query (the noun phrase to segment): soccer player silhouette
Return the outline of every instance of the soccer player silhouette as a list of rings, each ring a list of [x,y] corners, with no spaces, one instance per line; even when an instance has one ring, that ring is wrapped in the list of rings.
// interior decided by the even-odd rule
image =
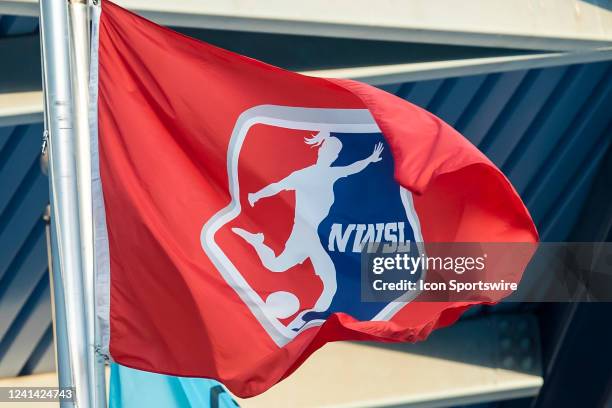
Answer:
[[[319,225],[327,216],[335,200],[334,185],[339,179],[361,172],[371,163],[380,162],[383,144],[378,142],[370,156],[346,166],[332,167],[333,162],[337,159],[342,147],[341,141],[327,132],[320,132],[310,138],[305,138],[305,143],[318,148],[318,158],[314,165],[295,171],[280,181],[271,184],[254,193],[248,193],[248,202],[252,207],[260,199],[273,196],[282,191],[291,190],[295,191],[295,213],[293,227],[284,249],[278,256],[264,242],[264,233],[253,233],[240,228],[232,228],[232,231],[241,237],[255,249],[263,265],[272,272],[283,272],[309,258],[316,273],[323,283],[323,291],[312,309],[304,310],[288,325],[290,329],[297,330],[307,322],[302,317],[309,312],[325,312],[331,304],[337,288],[335,266],[320,240],[317,232]],[[273,297],[274,293],[268,297],[267,303]]]

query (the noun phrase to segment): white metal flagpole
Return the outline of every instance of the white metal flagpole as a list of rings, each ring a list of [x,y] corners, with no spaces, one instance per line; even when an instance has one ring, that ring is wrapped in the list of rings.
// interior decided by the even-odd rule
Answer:
[[[53,272],[61,274],[60,285],[54,285],[54,292],[62,291],[65,307],[65,317],[72,382],[75,388],[75,396],[76,406],[80,408],[90,408],[92,397],[89,375],[88,339],[83,291],[83,281],[81,273],[82,264],[76,165],[75,161],[73,103],[71,81],[71,52],[70,31],[67,2],[60,0],[40,0],[40,7],[42,42],[44,90],[46,110],[48,114],[49,150],[49,167],[52,216],[54,222],[56,243],[54,256],[60,269]],[[57,359],[62,359],[66,357],[61,355]]]
[[[79,205],[79,221],[81,237],[82,271],[84,285],[83,290],[87,326],[89,378],[92,395],[92,406],[96,408],[106,407],[105,370],[105,360],[96,352],[96,328],[94,278],[94,239],[93,224],[91,147],[89,127],[89,92],[90,28],[88,12],[89,6],[87,0],[69,0],[71,38],[72,42],[72,84],[74,104],[75,143],[77,178],[77,186]]]
[[[58,384],[61,389],[66,389],[73,388],[70,366],[65,313],[65,305],[62,290],[56,290],[56,286],[62,288],[62,284],[58,258],[52,254],[58,254],[55,229],[51,217],[52,208],[48,204],[44,217],[46,225],[45,232],[47,244],[48,267],[49,271],[51,294],[51,306],[52,314],[53,336],[55,347],[55,363],[58,376]],[[44,138],[42,150],[41,163],[46,174],[49,175],[50,172],[48,160],[48,132],[49,126],[47,108],[43,109]],[[60,408],[68,408],[74,406],[74,402],[64,399],[59,402]],[[41,43],[41,61],[44,65],[44,51]],[[44,37],[44,33],[40,29],[40,37]],[[45,88],[43,73],[43,89]],[[42,71],[44,74],[44,66],[42,66]],[[43,27],[41,22],[38,27]]]

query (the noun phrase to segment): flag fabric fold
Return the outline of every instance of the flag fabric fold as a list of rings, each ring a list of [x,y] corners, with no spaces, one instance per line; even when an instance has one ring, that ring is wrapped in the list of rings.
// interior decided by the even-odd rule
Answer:
[[[352,81],[310,77],[287,71],[207,44],[154,24],[105,0],[100,17],[98,67],[98,154],[94,161],[100,175],[101,190],[94,203],[102,206],[105,236],[95,239],[107,265],[97,278],[110,294],[107,339],[110,358],[126,367],[170,375],[218,379],[240,398],[260,394],[296,370],[307,357],[327,342],[343,340],[420,341],[437,328],[452,324],[472,302],[417,302],[364,303],[359,300],[359,247],[365,242],[536,242],[539,238],[528,212],[504,174],[460,134],[431,113],[371,86]],[[519,277],[526,263],[515,265]]]

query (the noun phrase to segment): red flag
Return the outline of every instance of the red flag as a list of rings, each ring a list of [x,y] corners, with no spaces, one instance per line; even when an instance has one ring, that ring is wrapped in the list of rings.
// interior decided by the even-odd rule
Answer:
[[[360,249],[367,242],[537,242],[537,232],[525,207],[504,175],[459,133],[433,115],[397,97],[358,82],[304,76],[211,46],[154,24],[105,1],[101,15],[99,35],[98,158],[103,204],[98,194],[96,222],[106,221],[96,243],[99,252],[107,238],[108,254],[98,254],[99,293],[110,293],[110,305],[100,296],[101,311],[109,305],[109,352],[114,361],[129,367],[171,375],[215,378],[240,397],[258,395],[294,371],[311,353],[331,340],[419,341],[433,330],[454,322],[470,302],[361,302],[359,297]],[[518,275],[525,265],[518,263]]]

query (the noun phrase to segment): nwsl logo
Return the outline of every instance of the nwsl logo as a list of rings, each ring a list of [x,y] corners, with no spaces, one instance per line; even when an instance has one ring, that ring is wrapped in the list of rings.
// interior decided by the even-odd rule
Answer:
[[[204,224],[201,236],[202,246],[228,284],[232,287],[277,344],[281,347],[304,330],[322,324],[331,313],[344,312],[360,320],[389,320],[408,300],[385,303],[360,302],[360,253],[367,244],[399,245],[422,240],[411,194],[393,180],[393,160],[378,127],[367,110],[294,108],[264,105],[247,110],[239,118],[232,134],[228,151],[228,174],[231,202]]]

